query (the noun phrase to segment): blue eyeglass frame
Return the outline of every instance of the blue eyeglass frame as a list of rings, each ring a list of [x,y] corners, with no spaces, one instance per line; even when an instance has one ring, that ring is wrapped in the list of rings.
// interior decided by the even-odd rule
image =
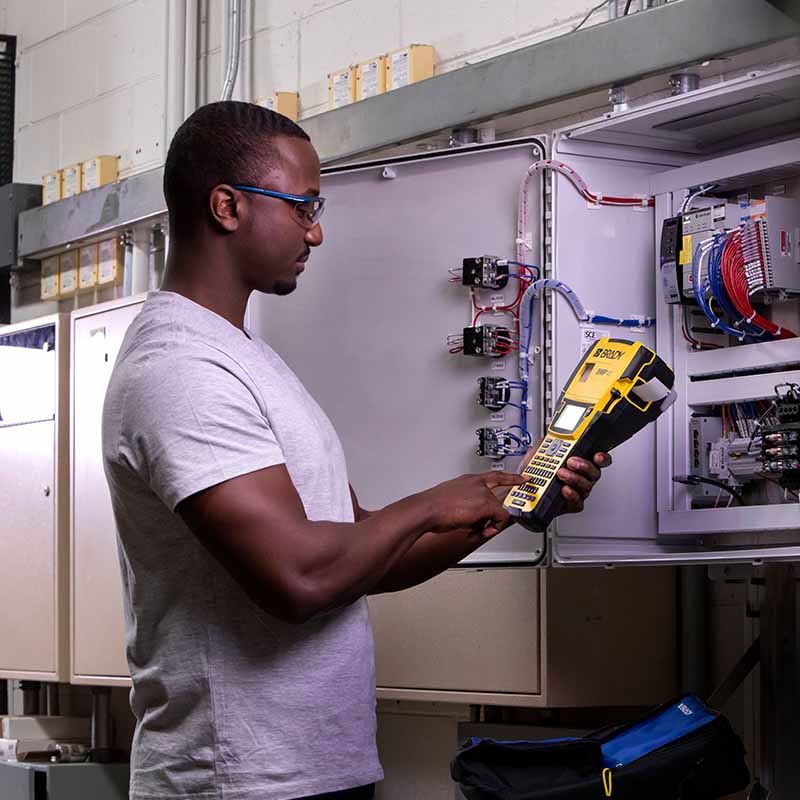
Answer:
[[[319,221],[325,208],[326,198],[312,195],[305,196],[292,194],[245,185],[239,184],[231,184],[233,188],[242,191],[277,198],[292,203],[297,211],[300,218],[305,219],[310,227],[314,227]],[[312,212],[312,216],[299,210],[298,206],[304,203],[309,203],[313,205],[315,210]]]

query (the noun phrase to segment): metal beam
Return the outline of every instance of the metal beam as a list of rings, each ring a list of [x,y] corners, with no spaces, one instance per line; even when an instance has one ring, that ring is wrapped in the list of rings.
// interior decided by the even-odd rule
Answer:
[[[525,110],[560,99],[663,72],[715,56],[749,49],[800,34],[800,25],[767,0],[678,0],[652,9],[593,26],[449,72],[424,81],[303,120],[301,124],[310,135],[324,163],[427,136],[438,131]]]
[[[125,225],[129,225],[166,213],[166,205],[163,194],[163,168],[157,168],[77,195],[55,203],[20,214],[18,228],[18,254],[24,258],[46,255],[48,251],[63,247],[67,243],[83,240],[90,241]]]

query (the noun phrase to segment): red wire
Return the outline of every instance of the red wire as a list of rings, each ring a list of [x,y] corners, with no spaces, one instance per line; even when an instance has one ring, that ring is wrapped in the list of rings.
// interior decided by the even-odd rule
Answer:
[[[780,339],[796,338],[796,334],[789,330],[778,326],[755,311],[750,300],[749,287],[745,271],[744,256],[742,251],[741,234],[737,231],[728,237],[723,249],[721,266],[724,285],[734,305],[743,318]]]

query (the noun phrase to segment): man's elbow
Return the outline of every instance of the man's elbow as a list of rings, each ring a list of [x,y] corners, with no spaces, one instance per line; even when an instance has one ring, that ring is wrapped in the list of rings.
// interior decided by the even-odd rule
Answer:
[[[287,581],[283,587],[279,598],[273,598],[271,613],[283,621],[295,625],[305,624],[319,614],[327,610],[335,604],[334,600],[328,597],[321,587],[306,579],[296,578],[291,581]]]

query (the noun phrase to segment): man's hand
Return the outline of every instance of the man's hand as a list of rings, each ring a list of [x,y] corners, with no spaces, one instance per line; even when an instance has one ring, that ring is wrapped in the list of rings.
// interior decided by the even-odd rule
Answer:
[[[593,463],[582,458],[574,457],[567,458],[566,467],[559,469],[557,476],[564,484],[561,493],[566,502],[566,507],[562,513],[577,513],[583,510],[584,502],[591,492],[594,485],[601,476],[601,469],[608,467],[612,462],[611,456],[607,453],[601,452],[593,455]]]
[[[524,483],[527,479],[521,474],[496,471],[489,471],[478,474],[467,474],[435,486],[421,494],[430,505],[432,524],[430,530],[439,533],[466,528],[475,529],[484,538],[490,538],[507,526],[510,514],[503,508],[502,499],[511,487]],[[498,497],[493,490],[502,489],[502,494]]]

